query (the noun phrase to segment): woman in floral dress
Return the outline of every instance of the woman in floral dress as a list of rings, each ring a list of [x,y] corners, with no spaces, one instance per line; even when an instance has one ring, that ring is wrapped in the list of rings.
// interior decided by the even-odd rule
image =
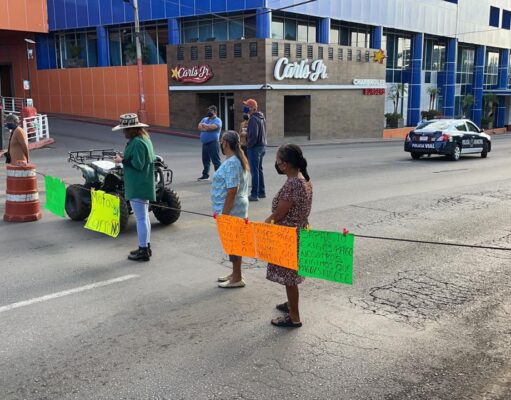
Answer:
[[[288,178],[273,200],[272,207],[272,214],[266,219],[266,223],[274,223],[278,225],[301,228],[307,227],[312,204],[312,185],[307,170],[307,163],[299,146],[293,144],[289,144],[280,147],[277,153],[275,167],[279,174],[285,174]],[[274,319],[270,322],[275,326],[286,327],[302,327],[299,312],[299,295],[298,284],[302,283],[304,279],[298,275],[296,271],[273,264],[268,264],[267,279],[286,286],[287,302],[277,305],[277,309],[285,313],[284,317]]]

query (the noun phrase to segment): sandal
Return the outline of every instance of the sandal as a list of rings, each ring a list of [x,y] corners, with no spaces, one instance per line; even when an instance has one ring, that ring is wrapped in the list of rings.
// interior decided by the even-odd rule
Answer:
[[[286,301],[285,303],[279,304],[276,307],[276,309],[287,314],[288,313],[289,313],[288,303]]]
[[[298,328],[302,326],[301,322],[296,323],[292,321],[289,315],[284,316],[286,317],[281,317],[271,320],[271,324],[275,326],[282,327]]]

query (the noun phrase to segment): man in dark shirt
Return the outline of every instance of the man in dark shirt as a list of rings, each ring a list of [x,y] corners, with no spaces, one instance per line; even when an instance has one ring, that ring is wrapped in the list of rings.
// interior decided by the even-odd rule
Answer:
[[[243,102],[244,106],[243,112],[250,115],[247,130],[247,141],[248,157],[252,180],[252,184],[251,193],[249,197],[249,201],[256,201],[266,197],[263,170],[263,160],[265,153],[267,141],[266,134],[266,121],[264,115],[259,111],[257,102],[253,99],[249,99]]]

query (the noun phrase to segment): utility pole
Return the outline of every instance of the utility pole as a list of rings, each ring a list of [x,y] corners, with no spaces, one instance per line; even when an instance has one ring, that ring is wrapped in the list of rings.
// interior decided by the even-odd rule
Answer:
[[[32,88],[30,74],[30,69],[29,60],[34,57],[30,55],[33,54],[29,48],[29,44],[33,44],[37,43],[34,40],[25,38],[24,40],[26,43],[27,66],[27,71],[29,88],[28,89],[29,93],[29,97],[27,98],[32,98],[31,91],[31,86]]]
[[[147,115],[145,107],[144,83],[143,76],[143,69],[142,50],[140,40],[140,30],[139,13],[138,0],[132,0],[132,4],[129,0],[123,0],[124,2],[129,3],[133,6],[134,10],[135,32],[136,55],[137,59],[138,82],[139,84],[139,107],[138,114],[140,122],[147,122]]]

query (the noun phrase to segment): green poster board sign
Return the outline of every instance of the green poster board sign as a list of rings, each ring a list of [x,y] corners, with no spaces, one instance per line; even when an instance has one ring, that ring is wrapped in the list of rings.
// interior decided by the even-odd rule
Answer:
[[[353,264],[354,242],[354,234],[343,235],[343,233],[307,230],[301,230],[299,244],[299,262],[298,275],[305,277],[309,277],[327,280],[351,285],[353,282]]]
[[[54,177],[50,176],[45,176],[45,180],[46,200],[45,208],[54,214],[61,217],[65,217],[65,209],[66,191],[66,187],[63,181],[59,178]]]

